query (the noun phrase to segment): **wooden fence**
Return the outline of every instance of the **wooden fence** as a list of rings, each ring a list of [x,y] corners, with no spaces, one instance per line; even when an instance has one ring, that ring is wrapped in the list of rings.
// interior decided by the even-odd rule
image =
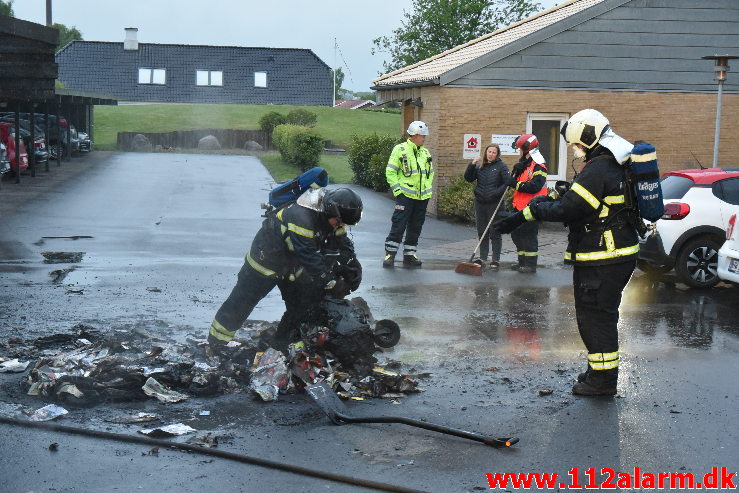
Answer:
[[[129,132],[118,132],[117,137],[117,150],[130,151],[134,136],[140,133],[146,137],[155,148],[158,144],[165,148],[177,148],[188,149],[197,148],[199,140],[208,135],[215,136],[223,149],[243,149],[246,142],[251,140],[260,144],[265,150],[272,149],[272,143],[269,134],[261,130],[221,129],[201,129],[197,130],[187,130],[159,133]]]

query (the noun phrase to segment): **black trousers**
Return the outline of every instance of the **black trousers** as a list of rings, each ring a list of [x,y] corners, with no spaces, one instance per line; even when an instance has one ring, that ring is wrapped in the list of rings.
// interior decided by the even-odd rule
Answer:
[[[539,225],[538,221],[528,221],[511,232],[511,238],[516,247],[518,255],[518,261],[520,266],[528,266],[536,268],[538,260],[538,235]]]
[[[215,320],[231,333],[236,332],[247,319],[259,301],[268,295],[276,285],[279,289],[286,307],[286,316],[295,317],[303,313],[314,302],[312,293],[321,296],[322,290],[314,290],[310,277],[305,273],[295,281],[284,280],[265,276],[253,269],[246,261],[238,273],[236,284],[215,315]],[[286,331],[294,324],[281,324],[281,330]],[[289,335],[277,333],[277,337]]]
[[[594,266],[584,266],[575,264],[573,274],[573,280],[576,314],[579,333],[589,353],[613,353],[618,351],[618,333],[617,328],[619,317],[619,308],[623,291],[631,276],[636,266],[636,260],[633,259],[613,264]]]
[[[483,203],[475,200],[474,204],[475,208],[476,224],[478,239],[482,238],[480,246],[480,258],[487,261],[489,249],[492,249],[491,261],[499,261],[502,247],[502,235],[497,231],[489,228],[483,239],[483,234],[498,204],[497,200],[490,203]],[[493,222],[501,218],[501,210],[499,209]]]
[[[425,220],[428,203],[429,199],[423,200],[418,200],[412,199],[401,194],[396,197],[396,205],[391,220],[391,227],[390,232],[385,241],[385,247],[386,251],[393,253],[398,251],[400,243],[404,243],[404,253],[413,254],[416,252],[419,237]],[[405,233],[405,240],[402,239]]]

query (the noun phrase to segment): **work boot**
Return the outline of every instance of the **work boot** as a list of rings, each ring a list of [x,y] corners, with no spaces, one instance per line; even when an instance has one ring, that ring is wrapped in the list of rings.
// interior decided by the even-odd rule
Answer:
[[[409,267],[421,267],[423,262],[419,260],[416,254],[404,254],[403,259],[403,265]]]
[[[589,396],[612,396],[617,394],[617,384],[618,368],[611,370],[592,370],[586,371],[584,380],[575,384],[572,388],[572,393],[576,395]]]
[[[392,268],[394,267],[395,257],[396,254],[393,252],[386,252],[384,259],[382,264],[384,268]]]
[[[577,378],[577,382],[580,383],[584,382],[591,371],[589,364],[588,367],[585,372],[578,374]]]
[[[228,343],[225,341],[221,341],[209,333],[207,338],[208,346],[206,353],[210,356],[222,356],[226,353],[228,349],[226,345]]]

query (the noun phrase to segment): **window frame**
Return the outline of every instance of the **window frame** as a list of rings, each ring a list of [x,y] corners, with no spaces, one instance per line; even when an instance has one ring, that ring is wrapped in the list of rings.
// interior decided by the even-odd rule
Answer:
[[[142,67],[138,67],[138,84],[143,85],[157,85],[161,86],[166,85],[166,72],[167,72],[166,68]],[[148,71],[148,81],[142,81],[142,71]],[[155,79],[157,75],[163,75],[163,82],[156,82]]]
[[[254,87],[257,88],[267,88],[268,86],[268,79],[267,72],[265,71],[255,71],[254,74]],[[263,85],[259,84],[258,81],[258,75],[263,75],[264,79]]]
[[[196,69],[196,87],[223,87],[223,70]],[[198,82],[198,76],[203,73],[206,74],[206,83],[202,84]],[[220,83],[214,83],[213,78],[216,73],[220,74]]]
[[[559,139],[559,147],[557,169],[557,174],[548,173],[547,178],[548,186],[552,186],[555,181],[562,180],[566,180],[567,172],[567,143],[558,131]],[[570,116],[568,113],[528,113],[526,123],[526,132],[531,134],[534,120],[559,121],[559,126],[560,132],[562,127],[568,120]],[[549,163],[547,163],[548,171],[550,171]]]

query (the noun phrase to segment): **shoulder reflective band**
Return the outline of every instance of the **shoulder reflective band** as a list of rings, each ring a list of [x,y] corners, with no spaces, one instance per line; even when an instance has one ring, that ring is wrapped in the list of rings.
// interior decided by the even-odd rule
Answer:
[[[617,350],[616,352],[606,353],[588,353],[588,360],[590,367],[594,370],[606,370],[618,368],[619,364],[619,355]]]
[[[571,186],[571,190],[578,194],[582,198],[591,205],[594,209],[598,209],[600,205],[600,201],[585,188],[581,185],[576,182]]]
[[[247,254],[247,261],[252,268],[258,272],[266,276],[271,276],[276,274],[276,272],[269,269],[256,262],[251,256],[249,251]]]
[[[545,177],[545,178],[547,177],[547,173],[543,171],[537,171],[533,173],[532,178],[538,175],[541,175]]]

